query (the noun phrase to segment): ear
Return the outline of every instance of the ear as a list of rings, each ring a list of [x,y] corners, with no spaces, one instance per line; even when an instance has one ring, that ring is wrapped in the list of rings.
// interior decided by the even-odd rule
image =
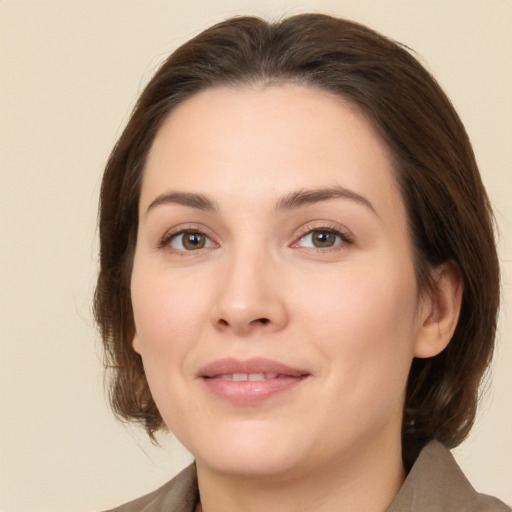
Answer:
[[[140,341],[136,331],[135,331],[132,342],[132,347],[134,351],[140,355],[140,351],[141,349],[140,345]]]
[[[414,356],[420,358],[429,358],[435,356],[444,350],[450,341],[456,328],[460,312],[463,292],[463,282],[459,266],[453,261],[449,261],[433,269],[433,278],[434,284],[430,295],[426,296],[420,313],[422,322],[420,326],[420,332],[415,344]]]

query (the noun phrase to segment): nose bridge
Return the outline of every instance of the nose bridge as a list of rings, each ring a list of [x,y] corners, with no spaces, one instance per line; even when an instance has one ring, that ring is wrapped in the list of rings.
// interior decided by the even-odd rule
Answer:
[[[217,300],[214,310],[213,320],[217,328],[229,329],[239,334],[247,334],[264,326],[268,330],[274,330],[282,328],[287,320],[287,316],[284,297],[281,293],[277,276],[279,271],[277,258],[272,253],[263,243],[246,240],[233,245],[226,258],[220,276]]]

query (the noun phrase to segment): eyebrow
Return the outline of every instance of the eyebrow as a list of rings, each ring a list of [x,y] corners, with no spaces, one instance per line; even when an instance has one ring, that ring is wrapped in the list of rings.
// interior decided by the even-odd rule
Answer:
[[[377,213],[370,201],[365,197],[351,190],[338,186],[333,187],[314,189],[302,189],[291,193],[279,199],[276,205],[276,211],[287,211],[333,199],[346,199],[354,201],[370,209],[373,213]],[[177,204],[209,212],[218,212],[219,208],[215,201],[205,195],[196,193],[174,192],[159,195],[147,208],[146,213],[159,206],[169,204]]]
[[[334,199],[348,199],[361,204],[370,209],[373,213],[377,213],[371,202],[365,197],[349,189],[339,186],[316,189],[303,189],[289,194],[279,200],[276,206],[276,210],[281,211],[285,211],[295,209],[300,207]]]
[[[176,204],[210,212],[217,211],[219,209],[215,201],[202,194],[177,192],[172,192],[165,194],[159,195],[156,199],[151,202],[146,211],[146,213],[158,206],[169,204]]]

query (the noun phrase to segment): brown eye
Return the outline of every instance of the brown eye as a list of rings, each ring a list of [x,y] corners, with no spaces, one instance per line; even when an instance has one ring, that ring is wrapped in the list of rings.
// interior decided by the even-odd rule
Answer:
[[[316,249],[327,249],[342,245],[342,244],[346,243],[350,244],[350,239],[345,235],[337,230],[327,229],[316,229],[310,231],[301,237],[299,241],[294,244],[295,247],[300,247]]]
[[[318,248],[322,248],[331,247],[335,245],[337,237],[337,235],[331,232],[325,231],[314,231],[311,238],[313,246]]]
[[[193,251],[213,246],[214,245],[210,239],[203,233],[195,231],[186,231],[174,235],[170,243],[170,246],[175,249],[182,251]]]

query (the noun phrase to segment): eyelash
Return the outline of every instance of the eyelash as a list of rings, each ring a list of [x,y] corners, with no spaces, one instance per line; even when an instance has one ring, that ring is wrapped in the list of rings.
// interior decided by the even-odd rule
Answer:
[[[218,247],[218,244],[211,239],[203,230],[191,227],[167,233],[163,236],[158,245],[158,249],[168,248],[174,252],[184,255],[192,255],[198,252],[202,249],[210,249],[214,247]],[[311,251],[322,253],[339,250],[345,245],[352,245],[354,241],[352,236],[336,227],[332,226],[306,226],[303,230],[299,237],[289,246],[293,248],[300,248],[299,242],[306,237],[315,233],[326,233],[334,235],[341,240],[334,245],[322,248],[320,247],[302,247]],[[201,247],[197,249],[183,250],[171,247],[171,243],[179,237],[188,234],[195,234],[206,238],[210,245],[207,247]]]
[[[158,245],[158,248],[161,249],[167,248],[174,252],[184,255],[191,255],[198,252],[201,249],[209,249],[218,246],[205,232],[201,229],[190,227],[191,228],[180,229],[180,230],[167,233],[163,236]],[[176,248],[171,247],[172,242],[179,237],[188,234],[192,234],[202,236],[204,236],[210,244],[208,247],[201,247],[197,249],[193,250],[183,250]]]
[[[352,245],[354,241],[353,237],[346,232],[337,227],[329,225],[323,226],[319,226],[306,226],[303,231],[297,239],[291,246],[294,248],[300,248],[299,242],[309,235],[313,235],[315,233],[328,233],[334,235],[341,240],[333,246],[321,248],[322,247],[304,247],[307,249],[315,252],[324,253],[332,251],[341,250],[344,245]]]

